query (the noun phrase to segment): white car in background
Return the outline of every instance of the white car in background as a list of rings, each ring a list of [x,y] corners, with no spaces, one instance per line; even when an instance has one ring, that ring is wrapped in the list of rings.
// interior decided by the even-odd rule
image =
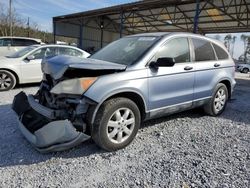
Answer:
[[[64,55],[75,56],[85,58],[89,56],[90,54],[78,48],[72,46],[64,45],[33,45],[20,50],[13,54],[8,56],[0,57],[0,91],[6,91],[12,89],[16,84],[33,83],[40,82],[42,79],[41,63],[43,58],[50,57],[58,55]]]
[[[15,37],[7,36],[5,37],[0,37],[0,56],[5,56],[15,52],[28,46],[32,45],[43,44],[41,40],[41,39],[32,38],[22,37]]]

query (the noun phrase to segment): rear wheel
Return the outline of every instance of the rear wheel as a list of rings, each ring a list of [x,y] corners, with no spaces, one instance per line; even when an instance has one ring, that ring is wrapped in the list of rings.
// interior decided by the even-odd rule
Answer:
[[[249,71],[249,69],[247,68],[243,68],[242,73],[248,73]]]
[[[92,137],[96,144],[102,148],[108,151],[114,151],[125,147],[130,144],[136,135],[138,131],[140,124],[140,112],[137,106],[134,102],[129,99],[125,98],[115,98],[107,101],[101,106],[97,114],[92,130]]]
[[[228,92],[227,88],[223,83],[219,83],[216,87],[214,91],[213,95],[209,102],[204,106],[204,109],[206,113],[212,116],[216,116],[221,114],[224,110],[226,106],[228,98]]]
[[[13,89],[16,84],[16,79],[14,75],[10,72],[5,70],[0,70],[0,91],[7,91]]]

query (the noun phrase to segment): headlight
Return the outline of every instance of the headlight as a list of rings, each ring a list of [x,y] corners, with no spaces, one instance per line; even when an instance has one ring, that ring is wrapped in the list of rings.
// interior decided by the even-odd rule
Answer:
[[[89,77],[85,78],[80,78],[65,80],[59,83],[52,88],[50,92],[54,94],[77,94],[81,95],[82,94],[96,81],[97,77]]]

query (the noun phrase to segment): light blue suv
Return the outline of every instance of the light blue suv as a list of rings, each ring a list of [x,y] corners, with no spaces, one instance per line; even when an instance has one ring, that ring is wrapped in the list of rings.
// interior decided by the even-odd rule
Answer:
[[[189,109],[203,106],[206,113],[213,116],[221,114],[224,110],[236,83],[234,79],[235,64],[223,45],[217,41],[203,36],[186,33],[148,33],[124,37],[110,44],[87,59],[82,59],[74,57],[59,56],[44,60],[42,64],[42,70],[44,74],[43,81],[36,95],[27,95],[22,92],[15,97],[12,107],[19,117],[19,127],[26,138],[41,152],[59,151],[73,147],[92,137],[96,144],[105,150],[112,151],[120,149],[130,144],[136,135],[142,121],[171,114]]]

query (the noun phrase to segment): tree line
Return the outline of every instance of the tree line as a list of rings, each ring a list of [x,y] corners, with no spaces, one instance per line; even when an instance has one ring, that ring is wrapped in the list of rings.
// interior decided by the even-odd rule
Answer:
[[[12,36],[28,37],[41,39],[43,42],[48,43],[53,43],[54,41],[53,33],[44,31],[40,31],[39,24],[33,21],[31,20],[33,19],[24,18],[20,15],[17,13],[15,9],[12,9],[11,17],[10,15],[7,7],[5,7],[1,2],[0,4],[0,36],[11,36],[10,25],[11,22],[12,24]],[[77,42],[75,40],[75,39],[63,37],[58,37],[57,35],[56,40],[63,41],[69,43]]]
[[[231,34],[227,34],[224,38],[223,41],[224,39],[224,44],[228,51],[232,56],[233,57],[235,49],[235,47],[234,49],[235,43],[237,36]],[[250,55],[250,35],[241,34],[243,35],[240,36],[241,41],[242,41],[244,46],[244,50],[240,58],[241,58],[241,60],[245,61],[248,55]],[[221,40],[221,36],[220,35],[216,35],[215,37],[217,40]]]

